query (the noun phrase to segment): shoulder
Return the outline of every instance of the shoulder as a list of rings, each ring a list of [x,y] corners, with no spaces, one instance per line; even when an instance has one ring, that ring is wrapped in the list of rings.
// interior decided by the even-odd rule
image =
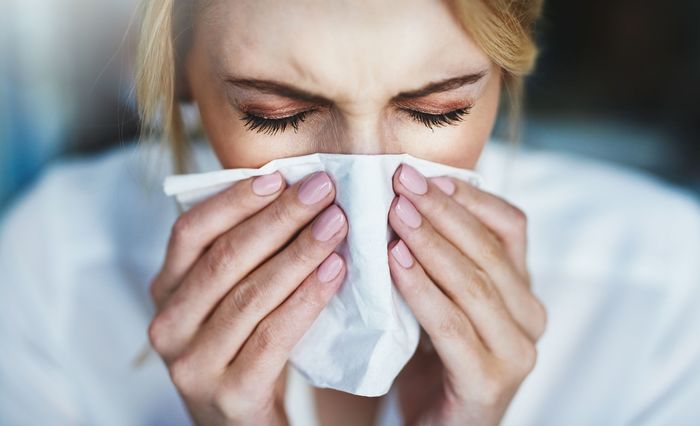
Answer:
[[[491,190],[521,208],[528,215],[528,258],[534,291],[548,310],[548,328],[538,345],[538,364],[512,403],[506,423],[517,424],[516,418],[546,418],[557,424],[576,415],[584,423],[594,424],[604,418],[615,424],[639,424],[642,417],[654,424],[676,424],[697,411],[696,395],[700,386],[700,340],[695,338],[700,321],[700,261],[700,208],[694,195],[643,172],[577,155],[520,148],[514,151],[503,145],[492,145],[482,156],[482,170]],[[598,410],[580,410],[582,399]]]
[[[134,145],[126,145],[102,153],[88,156],[62,158],[49,165],[27,190],[13,202],[0,223],[0,256],[16,274],[15,281],[30,282],[40,279],[55,282],[69,274],[76,264],[94,261],[98,259],[116,259],[120,253],[128,253],[130,249],[139,248],[162,236],[158,232],[175,212],[160,190],[156,169],[148,171],[145,160],[153,162],[152,150]]]
[[[109,383],[115,389],[130,389],[110,399],[105,411],[127,419],[144,414],[121,409],[134,406],[134,400],[147,401],[150,405],[168,402],[169,416],[184,416],[165,372],[155,363],[144,366],[147,370],[133,370],[129,363],[145,343],[143,332],[152,314],[147,285],[162,260],[170,224],[175,215],[175,206],[162,193],[159,180],[142,167],[144,158],[139,147],[125,146],[96,155],[63,159],[49,166],[28,190],[13,204],[0,225],[0,340],[13,350],[5,357],[0,357],[0,391],[12,396],[0,402],[0,420],[26,418],[29,409],[40,408],[30,416],[73,424],[90,424],[92,412],[83,408],[103,403],[101,392],[89,392],[91,384]]]
[[[533,262],[542,265],[551,265],[555,261],[565,270],[589,274],[618,274],[621,281],[661,288],[674,284],[700,282],[700,266],[697,257],[700,252],[700,203],[695,195],[688,191],[667,183],[649,174],[626,167],[576,155],[523,148],[511,153],[507,147],[498,144],[490,150],[484,166],[486,172],[503,176],[497,184],[505,197],[525,211],[529,217]]]

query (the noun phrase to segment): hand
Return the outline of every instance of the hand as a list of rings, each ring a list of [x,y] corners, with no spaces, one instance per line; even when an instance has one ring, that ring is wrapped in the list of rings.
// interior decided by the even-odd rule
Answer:
[[[286,189],[283,177],[277,172],[260,178],[239,181],[226,190],[202,202],[180,216],[173,227],[164,263],[151,285],[151,293],[158,311],[149,326],[149,340],[168,367],[171,378],[196,424],[285,424],[287,420],[283,407],[285,369],[289,353],[340,286],[345,274],[345,263],[333,250],[347,234],[347,221],[340,208],[332,203],[335,196],[334,184],[326,173],[319,172]]]
[[[526,265],[526,218],[523,212],[500,198],[480,190],[465,182],[447,177],[426,178],[409,165],[402,165],[394,176],[392,185],[399,196],[392,202],[388,221],[401,239],[389,243],[389,266],[396,285],[427,334],[435,351],[431,354],[419,349],[396,381],[406,424],[486,425],[499,423],[519,386],[534,367],[536,360],[536,342],[544,331],[546,320],[544,307],[530,290],[530,280]]]

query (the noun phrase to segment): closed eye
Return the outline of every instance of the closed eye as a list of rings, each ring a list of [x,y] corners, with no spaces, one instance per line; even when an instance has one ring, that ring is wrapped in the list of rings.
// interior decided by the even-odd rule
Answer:
[[[267,118],[249,113],[245,113],[241,119],[245,122],[245,127],[249,130],[270,135],[274,135],[279,132],[284,132],[290,126],[296,134],[299,129],[299,125],[306,119],[309,114],[315,112],[315,110],[308,110],[290,116],[276,119]],[[469,105],[445,113],[439,114],[434,114],[422,112],[407,108],[398,108],[402,111],[406,113],[413,119],[431,129],[448,125],[455,125],[462,121],[466,115],[470,113],[473,105]]]
[[[269,135],[273,135],[280,131],[284,132],[288,126],[293,127],[295,134],[298,130],[299,124],[304,121],[309,113],[313,112],[313,110],[304,111],[291,116],[275,119],[266,118],[249,113],[245,113],[241,119],[245,121],[245,125],[248,130],[255,131],[259,133],[264,133]]]
[[[472,105],[468,105],[445,113],[439,114],[432,114],[405,108],[399,108],[408,114],[413,119],[423,124],[431,130],[435,127],[439,127],[447,125],[454,125],[462,121],[465,116],[469,114],[472,108]]]

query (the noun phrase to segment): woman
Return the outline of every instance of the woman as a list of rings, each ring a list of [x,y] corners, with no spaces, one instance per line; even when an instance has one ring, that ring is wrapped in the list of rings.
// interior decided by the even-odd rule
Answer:
[[[12,284],[3,283],[2,337],[15,349],[0,369],[9,397],[1,406],[7,420],[19,423],[178,424],[192,420],[199,424],[309,424],[317,416],[321,424],[369,424],[375,419],[413,424],[675,424],[699,417],[693,394],[700,390],[700,346],[691,338],[698,324],[700,229],[699,208],[689,197],[635,175],[560,155],[529,153],[510,164],[505,149],[489,142],[502,91],[508,93],[516,112],[522,78],[531,70],[536,54],[531,31],[540,9],[539,1],[453,1],[364,2],[164,1],[146,3],[137,88],[146,125],[165,134],[177,173],[219,164],[224,167],[258,167],[272,159],[318,152],[378,154],[403,153],[464,168],[479,168],[502,194],[479,190],[449,178],[426,178],[404,165],[392,177],[396,196],[387,219],[400,238],[387,246],[393,280],[425,331],[425,340],[384,399],[363,398],[322,389],[309,390],[286,366],[289,352],[344,280],[344,260],[333,252],[351,225],[334,203],[333,181],[321,172],[289,187],[279,173],[242,181],[179,216],[169,201],[130,178],[135,151],[124,147],[101,158],[55,167],[7,219],[1,241],[3,272]],[[209,146],[187,141],[179,109],[181,102],[197,105]],[[125,361],[138,352],[145,332],[162,362],[152,358],[133,370]],[[659,205],[676,212],[673,223],[662,220],[666,213],[648,208]],[[510,196],[497,182],[510,172]]]

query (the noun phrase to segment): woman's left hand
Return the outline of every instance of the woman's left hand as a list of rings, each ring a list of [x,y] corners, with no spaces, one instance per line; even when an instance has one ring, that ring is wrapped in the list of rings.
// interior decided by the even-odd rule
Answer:
[[[480,190],[465,182],[447,177],[426,178],[409,165],[401,165],[393,177],[393,186],[399,196],[393,201],[389,214],[389,223],[401,239],[389,244],[389,264],[394,282],[429,337],[435,352],[427,353],[419,349],[398,378],[397,383],[403,415],[407,424],[425,424],[486,425],[499,423],[518,388],[534,367],[536,360],[536,342],[545,330],[546,314],[543,305],[532,293],[526,263],[526,217],[522,211],[496,196]]]

